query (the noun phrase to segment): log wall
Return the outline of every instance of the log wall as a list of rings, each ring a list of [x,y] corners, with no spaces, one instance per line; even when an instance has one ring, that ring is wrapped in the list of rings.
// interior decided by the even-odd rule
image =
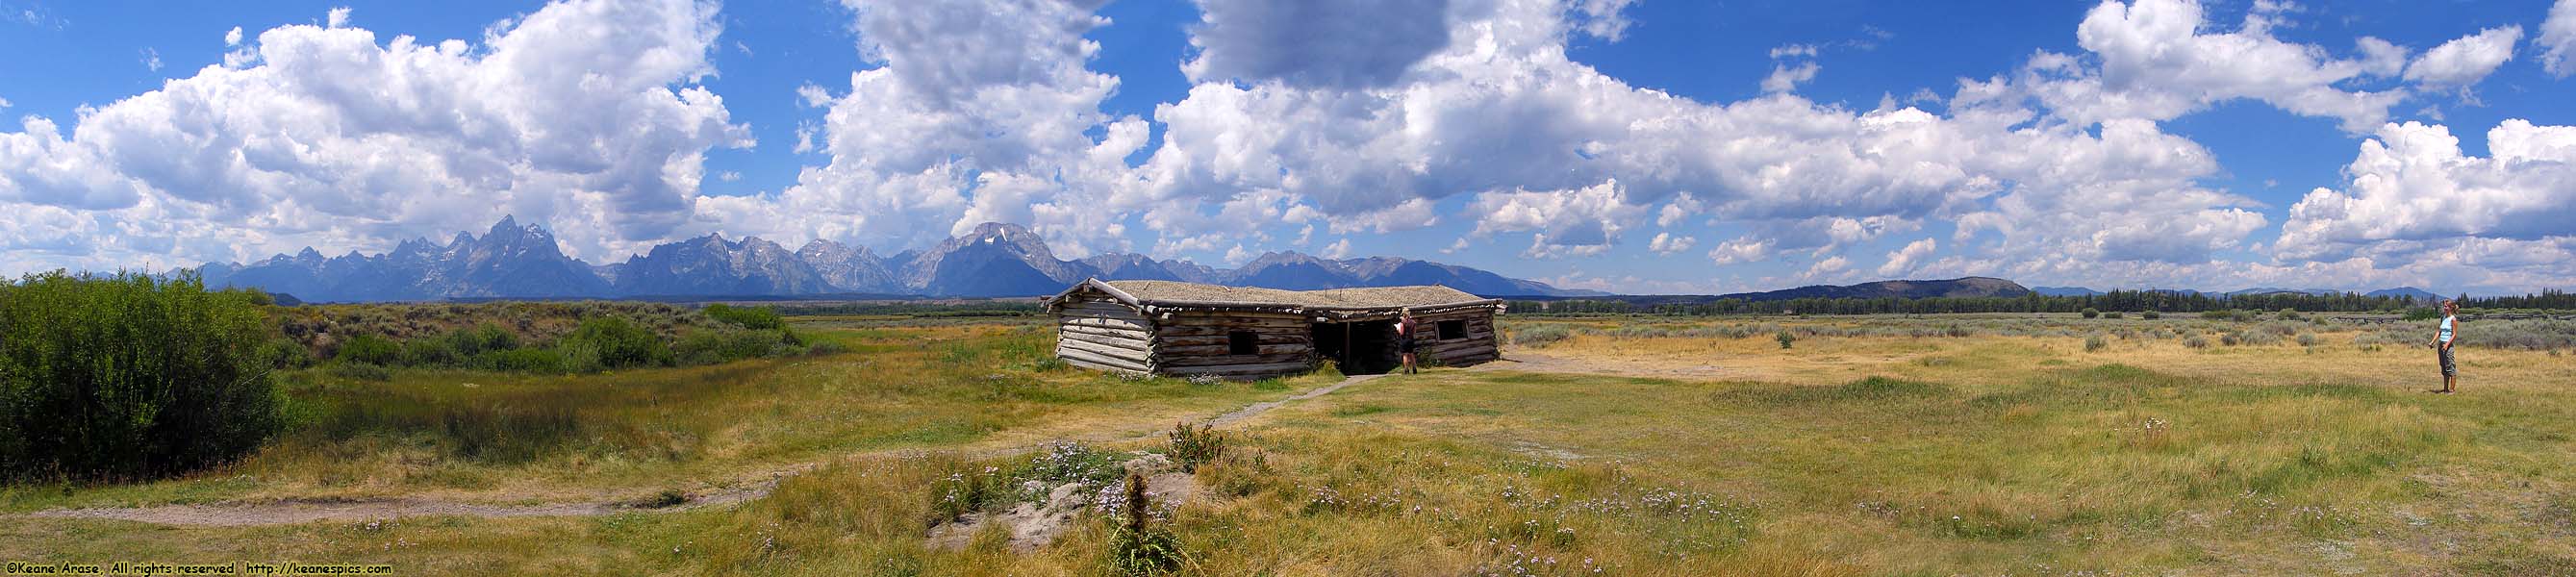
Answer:
[[[1150,373],[1155,369],[1154,324],[1138,311],[1103,295],[1082,293],[1069,296],[1058,312],[1059,338],[1056,355],[1068,363],[1080,367],[1132,374]]]
[[[1155,371],[1170,375],[1210,375],[1248,378],[1304,372],[1312,369],[1315,361],[1309,323],[1303,316],[1282,313],[1227,311],[1187,311],[1155,316]],[[1242,355],[1230,354],[1228,335],[1236,331],[1252,332],[1258,345],[1256,354]]]
[[[1436,339],[1418,339],[1416,343],[1417,362],[1447,366],[1465,366],[1499,359],[1498,341],[1493,322],[1493,315],[1490,310],[1469,310],[1416,317],[1416,330],[1427,336],[1438,330],[1440,321],[1463,320],[1466,329],[1463,335],[1438,334]]]

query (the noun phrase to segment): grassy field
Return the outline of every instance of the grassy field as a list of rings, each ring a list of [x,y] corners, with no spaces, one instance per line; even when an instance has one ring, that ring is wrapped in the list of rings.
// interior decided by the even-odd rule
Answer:
[[[1168,518],[1192,572],[1223,575],[1464,574],[2025,575],[2128,574],[2576,574],[2576,368],[2553,349],[2464,348],[2462,394],[2436,396],[2432,355],[2399,329],[2301,321],[2078,319],[2069,315],[1684,321],[1665,319],[1508,320],[1507,362],[1381,378],[1259,416],[1237,427],[1234,450],[1196,474],[1206,493]],[[0,510],[321,497],[425,496],[482,502],[551,502],[723,485],[811,463],[767,497],[735,507],[541,519],[426,518],[263,527],[166,527],[121,521],[15,518],[0,524],[0,559],[392,562],[401,574],[1105,574],[1115,533],[1105,516],[1087,516],[1052,546],[1015,554],[990,530],[960,552],[925,547],[942,481],[1027,462],[1000,449],[1074,437],[1104,451],[1161,449],[1141,434],[1322,384],[1328,377],[1258,383],[1129,381],[1060,368],[1043,360],[1050,335],[1021,321],[903,326],[899,318],[809,318],[799,329],[849,346],[843,355],[581,376],[406,371],[387,384],[292,376],[300,426],[268,449],[225,471],[139,485],[12,487],[0,493]]]

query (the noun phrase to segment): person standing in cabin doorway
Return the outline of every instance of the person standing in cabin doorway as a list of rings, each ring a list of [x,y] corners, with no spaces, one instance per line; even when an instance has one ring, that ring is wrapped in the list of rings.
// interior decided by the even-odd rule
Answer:
[[[1400,310],[1400,317],[1395,326],[1397,334],[1397,346],[1403,371],[1408,374],[1414,374],[1418,373],[1416,366],[1416,324],[1409,308]]]
[[[2455,393],[2457,370],[2453,351],[2458,305],[2457,300],[2445,299],[2441,304],[2443,316],[2438,326],[2437,336],[2431,344],[2438,351],[2439,365],[2443,381],[2442,388],[2432,392],[2446,394]]]

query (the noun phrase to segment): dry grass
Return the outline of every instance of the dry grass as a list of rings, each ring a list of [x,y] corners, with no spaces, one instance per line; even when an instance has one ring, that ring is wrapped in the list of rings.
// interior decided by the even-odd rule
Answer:
[[[625,371],[597,375],[551,376],[452,370],[399,370],[390,383],[340,379],[320,370],[287,375],[294,429],[240,463],[174,480],[132,485],[0,487],[0,510],[294,498],[418,497],[500,503],[634,499],[676,488],[690,491],[729,488],[768,478],[771,473],[850,454],[926,448],[997,449],[1068,437],[1125,438],[1144,435],[1184,417],[1203,417],[1285,393],[1288,382],[1195,384],[1175,379],[1131,381],[1045,364],[1053,336],[1031,328],[970,326],[818,331],[815,338],[835,340],[854,352],[833,356],[749,361],[706,367]]]
[[[2463,394],[2433,396],[2429,351],[2356,342],[2348,327],[2301,325],[2318,344],[2187,348],[2180,328],[2211,337],[2227,327],[2205,321],[2112,321],[2099,332],[2046,327],[1942,337],[1868,336],[1849,320],[1783,325],[1808,335],[1781,351],[1765,331],[1741,337],[1573,335],[1540,348],[1508,351],[1527,362],[1381,378],[1250,420],[1225,456],[1200,470],[1208,495],[1171,519],[1195,571],[1220,575],[1469,574],[1861,575],[1866,574],[2568,574],[2576,571],[2576,421],[2576,362],[2537,351],[2463,349]],[[705,459],[738,468],[769,455],[853,454],[740,508],[582,519],[432,520],[238,529],[158,528],[121,522],[23,519],[0,525],[0,558],[326,559],[393,562],[406,573],[911,574],[1091,575],[1105,572],[1108,525],[1095,519],[1034,554],[1011,554],[995,533],[958,552],[923,548],[932,482],[950,472],[1008,464],[963,450],[909,455],[871,447],[982,447],[1138,423],[1134,434],[1169,425],[1168,414],[1262,395],[1225,391],[1034,403],[1036,414],[1012,414],[1015,402],[949,401],[1005,347],[950,352],[897,339],[1010,328],[844,330],[857,352],[800,367],[741,364],[742,379],[838,388],[711,419],[744,424]],[[954,419],[959,412],[996,411],[1018,425],[978,435],[912,438],[807,436],[758,430],[790,427],[760,411],[829,420],[832,410],[795,407],[824,397]],[[576,493],[582,480],[525,481],[497,475],[494,482]],[[730,384],[751,400],[796,391]],[[916,381],[885,376],[889,367],[929,372]],[[675,370],[651,373],[685,381],[716,376]],[[687,465],[639,463],[635,475]],[[2087,353],[2084,340],[2099,333],[2106,345]]]

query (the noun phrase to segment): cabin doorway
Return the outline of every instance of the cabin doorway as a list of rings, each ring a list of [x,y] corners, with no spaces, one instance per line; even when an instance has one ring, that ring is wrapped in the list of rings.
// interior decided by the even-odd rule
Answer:
[[[1338,323],[1312,323],[1311,328],[1313,340],[1319,359],[1335,361],[1345,375],[1381,374],[1391,371],[1401,363],[1392,346],[1393,321],[1388,320]]]

